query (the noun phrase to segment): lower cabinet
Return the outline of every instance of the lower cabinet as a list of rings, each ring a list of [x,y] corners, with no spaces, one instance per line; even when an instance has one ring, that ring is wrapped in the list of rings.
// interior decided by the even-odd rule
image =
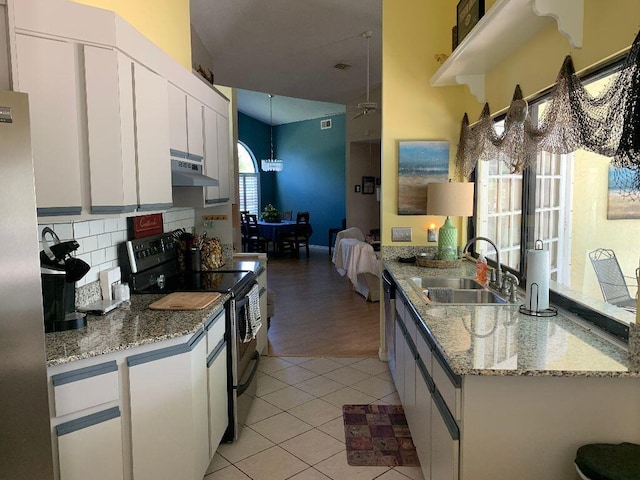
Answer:
[[[206,348],[205,333],[203,328],[188,342],[128,357],[130,393],[133,479],[140,480],[202,479],[204,472],[201,467],[203,449],[209,451],[207,438],[201,438],[202,423],[206,424],[206,414],[197,419],[197,414],[202,412],[199,407],[207,397],[197,398],[202,394],[201,373],[196,365],[206,366]]]
[[[207,352],[206,365],[208,381],[208,418],[208,423],[209,447],[208,458],[212,458],[220,443],[228,425],[228,395],[227,348],[225,322],[225,311],[223,310],[206,325],[207,337]]]
[[[60,480],[123,480],[123,472],[122,424],[119,407],[109,409],[57,425],[55,432],[57,437],[59,461]]]

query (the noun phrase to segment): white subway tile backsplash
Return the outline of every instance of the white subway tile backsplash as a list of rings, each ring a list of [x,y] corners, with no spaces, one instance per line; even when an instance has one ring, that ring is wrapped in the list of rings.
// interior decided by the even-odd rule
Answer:
[[[60,224],[54,224],[53,229],[56,234],[62,242],[63,241],[70,240],[74,238],[72,225],[68,223],[64,223]]]
[[[101,220],[91,220],[89,223],[89,234],[92,235],[98,235],[104,233],[105,229],[105,224],[103,219],[99,219]]]
[[[98,241],[97,236],[88,236],[77,241],[80,243],[80,253],[89,253],[98,249]]]
[[[114,262],[116,264],[112,266],[117,266],[118,254],[117,247],[115,246],[111,246],[105,249],[105,259],[108,261]]]
[[[81,238],[88,237],[90,233],[89,226],[89,222],[74,222],[73,225],[74,234],[74,238],[77,240]]]
[[[126,241],[127,239],[127,235],[126,231],[119,231],[111,234],[112,240],[112,245],[116,246],[121,243]]]
[[[105,233],[109,233],[114,232],[120,229],[119,226],[119,219],[105,219],[104,222],[104,231]]]
[[[92,251],[91,254],[91,261],[90,265],[98,265],[105,262],[106,261],[105,250],[106,249],[97,249],[99,250]]]
[[[104,233],[97,236],[98,248],[100,249],[104,249],[111,246],[112,242],[111,233]]]

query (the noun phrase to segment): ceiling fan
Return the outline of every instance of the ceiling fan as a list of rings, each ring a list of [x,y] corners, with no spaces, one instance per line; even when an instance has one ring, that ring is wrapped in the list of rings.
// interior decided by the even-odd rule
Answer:
[[[370,52],[369,43],[372,35],[372,31],[365,31],[361,35],[367,39],[367,66],[366,89],[366,101],[358,103],[359,104],[351,109],[357,112],[353,118],[355,119],[361,116],[374,114],[379,112],[378,103],[370,101]]]

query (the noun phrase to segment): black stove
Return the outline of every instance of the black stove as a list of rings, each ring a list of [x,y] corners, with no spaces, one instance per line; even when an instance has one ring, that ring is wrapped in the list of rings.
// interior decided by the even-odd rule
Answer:
[[[233,261],[218,269],[192,271],[194,270],[180,271],[178,263],[178,243],[170,232],[139,239],[130,240],[122,244],[119,251],[120,263],[124,281],[129,282],[132,293],[168,293],[180,291],[200,291],[236,294],[240,291],[246,290],[255,280],[255,272],[259,266],[259,262],[251,261]]]

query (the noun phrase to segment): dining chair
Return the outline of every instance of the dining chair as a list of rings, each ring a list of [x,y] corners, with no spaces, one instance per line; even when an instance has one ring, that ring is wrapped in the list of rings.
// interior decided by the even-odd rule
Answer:
[[[296,223],[292,234],[286,235],[282,237],[278,240],[280,254],[295,253],[296,257],[299,257],[300,246],[305,246],[307,259],[309,256],[309,238],[312,233],[312,228],[310,224],[310,216],[309,212],[298,212],[296,216]]]
[[[260,231],[257,219],[257,215],[253,214],[245,214],[246,222],[246,252],[267,252],[268,244],[268,240],[260,235]]]
[[[595,271],[605,302],[609,303],[630,311],[635,313],[637,303],[636,299],[632,298],[625,278],[634,278],[624,276],[614,251],[610,249],[599,248],[589,253],[589,257]]]
[[[248,221],[247,216],[251,212],[247,211],[240,211],[241,236],[242,246],[242,250],[246,252],[248,247]]]

